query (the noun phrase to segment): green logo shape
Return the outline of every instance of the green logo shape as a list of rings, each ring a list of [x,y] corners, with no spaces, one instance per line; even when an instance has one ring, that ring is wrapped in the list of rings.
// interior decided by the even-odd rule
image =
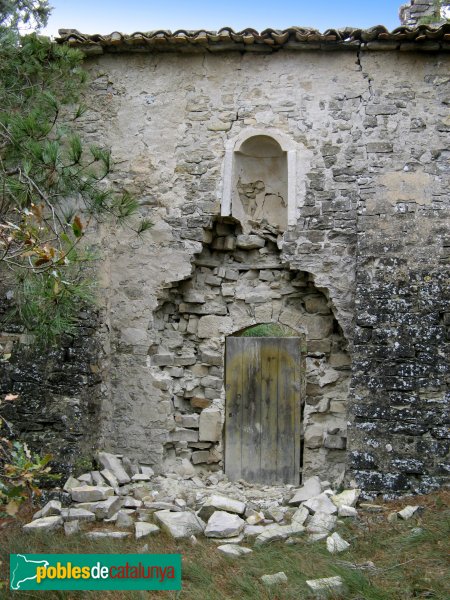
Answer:
[[[32,590],[164,590],[168,591],[181,590],[181,554],[10,554],[10,589],[19,591]]]

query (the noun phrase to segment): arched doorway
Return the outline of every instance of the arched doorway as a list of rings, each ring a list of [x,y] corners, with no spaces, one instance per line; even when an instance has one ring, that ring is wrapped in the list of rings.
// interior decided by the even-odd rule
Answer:
[[[257,326],[227,338],[226,343],[225,384],[226,395],[225,418],[225,452],[224,463],[226,475],[232,480],[244,479],[249,482],[272,484],[283,483],[298,484],[300,476],[300,442],[302,374],[301,361],[302,337],[289,328],[270,323]]]

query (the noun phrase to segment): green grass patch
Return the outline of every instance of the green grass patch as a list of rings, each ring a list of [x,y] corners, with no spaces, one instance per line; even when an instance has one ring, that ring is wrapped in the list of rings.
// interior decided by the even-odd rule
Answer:
[[[261,324],[250,327],[241,332],[235,335],[241,337],[294,337],[298,336],[298,333],[286,326],[281,325],[273,323],[268,323],[264,324]]]

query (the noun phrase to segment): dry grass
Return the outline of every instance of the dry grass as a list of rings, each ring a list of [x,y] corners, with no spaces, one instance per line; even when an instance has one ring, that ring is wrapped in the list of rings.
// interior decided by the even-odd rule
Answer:
[[[450,495],[447,491],[427,496],[417,497],[385,504],[386,510],[381,514],[371,514],[360,512],[361,518],[355,521],[348,519],[337,529],[351,544],[351,550],[332,557],[326,550],[324,541],[309,545],[305,540],[294,546],[278,543],[255,548],[253,554],[237,559],[230,559],[220,554],[213,542],[202,540],[193,547],[188,542],[178,543],[163,534],[146,540],[150,553],[181,553],[183,557],[183,590],[179,592],[46,592],[45,600],[69,600],[83,598],[95,600],[136,600],[158,598],[189,600],[295,600],[309,598],[305,583],[306,579],[341,575],[346,582],[348,591],[343,598],[357,600],[406,600],[417,598],[450,599],[448,568]],[[23,535],[19,523],[7,522],[0,530],[1,547],[0,552],[0,576],[2,581],[8,581],[9,553],[132,553],[139,552],[145,542],[132,540],[92,541],[80,536],[66,538],[62,535],[40,536]],[[418,517],[392,524],[387,522],[387,514],[408,504],[421,504],[426,509]],[[268,590],[259,580],[262,574],[284,571],[289,580],[286,586]],[[42,592],[9,592],[6,585],[0,593],[1,600],[18,597],[43,600]],[[372,561],[376,567],[374,571],[354,570],[341,563],[361,563]],[[411,533],[413,528],[422,528],[420,533]]]

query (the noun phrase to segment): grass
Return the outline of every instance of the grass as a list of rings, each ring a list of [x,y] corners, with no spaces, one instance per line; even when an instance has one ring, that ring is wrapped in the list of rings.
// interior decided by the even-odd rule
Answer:
[[[261,324],[249,327],[237,335],[240,337],[289,337],[298,336],[298,333],[286,326],[281,325],[273,323],[268,323],[266,324]]]
[[[254,549],[253,554],[237,559],[230,559],[220,554],[213,542],[202,538],[194,547],[188,542],[177,542],[164,534],[144,540],[86,540],[82,535],[66,538],[62,535],[27,535],[22,532],[19,522],[4,522],[0,530],[0,581],[9,582],[9,553],[137,553],[147,542],[150,553],[181,553],[183,558],[183,588],[181,592],[46,592],[44,600],[69,600],[81,598],[96,600],[137,600],[159,598],[187,600],[294,600],[310,598],[305,583],[306,579],[340,575],[346,583],[347,591],[344,596],[336,596],[334,600],[405,600],[424,598],[447,600],[450,596],[448,569],[448,559],[450,524],[450,493],[442,491],[433,495],[411,498],[386,504],[387,510],[379,514],[360,512],[360,520],[343,520],[337,531],[352,544],[349,550],[338,555],[329,555],[323,542],[308,544],[305,539],[291,547],[280,542]],[[387,514],[408,504],[421,504],[425,509],[418,517],[393,523],[387,521]],[[259,581],[262,574],[285,571],[289,582],[283,587],[267,588]],[[9,592],[6,587],[0,591],[0,599],[20,598],[42,600],[42,592]],[[349,565],[364,563],[371,560],[376,567],[372,570],[351,569]],[[419,532],[411,532],[415,528],[421,528]]]

